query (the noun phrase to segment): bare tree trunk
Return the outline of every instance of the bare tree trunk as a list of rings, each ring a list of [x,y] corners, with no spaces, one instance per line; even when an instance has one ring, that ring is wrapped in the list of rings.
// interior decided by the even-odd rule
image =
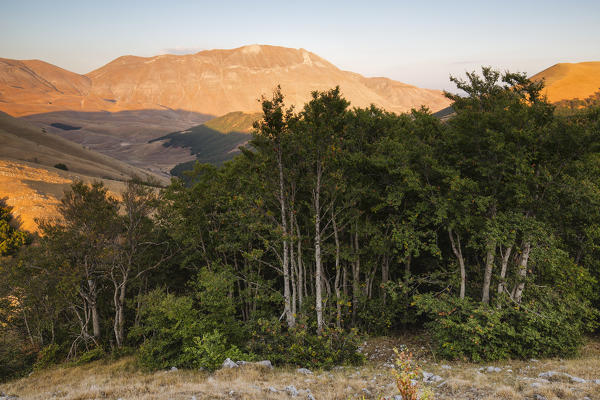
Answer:
[[[460,298],[464,299],[465,295],[466,281],[466,272],[465,267],[464,260],[461,247],[460,236],[456,233],[456,241],[455,243],[454,235],[451,228],[448,228],[448,232],[451,243],[452,249],[459,263],[461,279],[460,286]]]
[[[352,297],[353,295],[352,306],[352,321],[353,325],[356,325],[358,306],[360,291],[360,262],[359,247],[358,232],[356,232],[354,236],[354,241],[355,259],[353,263],[353,290]]]
[[[88,278],[88,284],[89,292],[87,300],[88,300],[88,305],[90,309],[92,319],[92,323],[93,335],[95,338],[99,338],[101,334],[100,325],[100,319],[97,307],[97,299],[96,284],[94,280]]]
[[[500,282],[498,285],[498,294],[500,294],[504,291],[505,285],[505,280],[508,264],[512,250],[512,246],[508,246],[510,247],[506,248],[505,252],[502,256],[502,261],[500,277]]]
[[[336,325],[338,329],[341,328],[341,294],[339,285],[340,281],[340,244],[338,230],[334,214],[332,208],[332,219],[334,234],[334,238],[336,247],[335,260],[335,268],[336,272],[334,286],[335,291],[336,295]]]
[[[317,324],[317,331],[321,332],[323,328],[322,296],[322,270],[321,247],[320,206],[320,195],[322,168],[321,163],[317,163],[317,180],[313,195],[314,197],[315,225],[315,284]]]
[[[381,293],[383,301],[383,304],[386,305],[386,302],[387,292],[385,288],[385,284],[388,282],[389,278],[389,257],[386,253],[384,256],[382,268],[382,277],[381,275],[382,283],[382,289]]]
[[[495,254],[496,246],[496,242],[492,240],[487,242],[486,257],[486,262],[485,269],[483,286],[482,295],[482,302],[488,304],[490,299],[490,291],[491,279],[493,270]]]
[[[518,282],[515,288],[513,298],[517,303],[520,303],[522,299],[522,295],[525,285],[525,280],[527,273],[527,266],[530,253],[531,249],[531,243],[527,240],[524,245],[518,272]]]
[[[281,220],[283,239],[283,263],[282,267],[284,278],[284,310],[288,327],[293,327],[295,324],[295,318],[291,308],[290,288],[289,265],[289,251],[288,247],[289,243],[289,239],[286,213],[285,196],[283,167],[281,143],[279,144],[278,155],[279,185],[279,200],[280,204]]]
[[[306,292],[305,274],[304,273],[302,259],[302,247],[300,231],[297,220],[295,224],[298,238],[297,241],[297,257],[298,279],[298,304],[300,308],[302,308],[304,296]]]
[[[298,276],[296,264],[295,260],[294,247],[293,243],[294,242],[290,241],[290,248],[289,246],[290,254],[290,265],[291,287],[292,291],[291,296],[291,310],[294,317],[297,313],[297,308],[296,310],[297,302],[297,284]],[[290,230],[292,230],[292,226],[290,226]]]

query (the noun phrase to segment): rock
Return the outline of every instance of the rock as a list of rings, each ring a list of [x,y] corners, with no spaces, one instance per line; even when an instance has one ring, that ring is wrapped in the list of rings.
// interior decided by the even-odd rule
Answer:
[[[363,388],[362,391],[367,397],[371,397],[372,395],[372,394],[369,389],[365,388]]]
[[[547,378],[560,377],[569,379],[571,382],[576,383],[584,383],[588,382],[585,379],[573,376],[569,374],[563,372],[551,371],[546,371],[548,372],[540,373],[537,377],[543,378]]]
[[[548,400],[545,397],[539,394],[535,394],[534,396],[534,400]]]
[[[192,400],[197,400],[196,396],[192,396],[191,399]]]
[[[290,386],[286,386],[284,389],[290,396],[295,397],[299,394],[298,390],[292,385],[288,385]]]
[[[232,396],[235,394],[235,391],[231,390],[230,392],[229,390],[229,395]]]
[[[442,365],[441,367],[442,369],[451,370],[452,368],[451,366],[447,365]]]
[[[423,377],[423,382],[430,383],[436,383],[442,381],[443,379],[441,376],[431,373],[423,371],[422,373]]]
[[[589,381],[596,384],[600,384],[600,379],[594,379],[596,380],[591,380]]]
[[[502,369],[498,367],[489,366],[485,369],[487,373],[497,372],[501,372]]]
[[[271,386],[270,388],[269,386],[267,390],[270,392],[275,393],[279,391],[275,388]]]
[[[307,375],[312,375],[313,373],[313,372],[306,368],[299,368],[295,371],[298,373],[304,374]]]
[[[237,368],[238,366],[238,364],[234,362],[229,358],[228,358],[223,362],[222,367],[223,368]]]
[[[264,360],[256,362],[256,366],[257,365],[270,369],[273,369],[273,366],[270,360]]]
[[[312,393],[308,393],[307,398],[309,400],[316,400]]]
[[[382,367],[391,369],[395,368],[395,365],[391,363],[387,362],[382,365],[384,366]]]
[[[172,372],[174,372],[178,371],[178,368],[174,366],[170,368],[171,373]]]
[[[400,395],[394,395],[393,400],[402,400],[402,396]]]

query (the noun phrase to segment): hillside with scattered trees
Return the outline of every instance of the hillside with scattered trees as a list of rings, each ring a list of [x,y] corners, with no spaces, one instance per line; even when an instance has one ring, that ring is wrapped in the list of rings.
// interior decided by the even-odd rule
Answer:
[[[452,78],[464,95],[447,94],[456,114],[443,123],[425,108],[399,115],[374,107],[353,109],[337,88],[315,92],[302,109],[288,108],[280,89],[262,101],[262,118],[255,125],[250,146],[220,168],[203,163],[159,191],[132,180],[120,198],[111,197],[101,184],[74,183],[59,205],[60,219],[39,220],[40,234],[30,244],[0,222],[0,238],[9,237],[8,249],[0,260],[0,377],[10,378],[63,361],[84,362],[110,355],[134,354],[140,369],[189,368],[218,369],[227,357],[236,360],[271,360],[273,364],[325,369],[365,361],[357,349],[365,335],[390,335],[422,328],[430,335],[439,358],[480,361],[572,356],[580,349],[586,335],[597,328],[600,268],[600,109],[591,106],[562,115],[541,96],[543,83],[529,81],[524,74],[502,73],[484,67],[481,74],[469,73],[465,80]]]

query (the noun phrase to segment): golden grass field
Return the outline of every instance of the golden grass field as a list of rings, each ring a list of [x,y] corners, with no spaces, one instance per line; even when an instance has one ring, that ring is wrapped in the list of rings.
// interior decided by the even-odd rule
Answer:
[[[364,366],[339,368],[331,371],[314,371],[314,375],[303,375],[288,367],[267,368],[254,366],[245,366],[234,369],[220,370],[214,373],[184,370],[144,373],[137,369],[134,358],[128,357],[113,361],[99,361],[76,367],[58,367],[33,373],[28,377],[0,385],[0,391],[26,399],[67,399],[72,400],[95,399],[248,399],[309,399],[309,392],[316,399],[328,400],[393,398],[397,392],[389,365],[385,367],[393,353],[391,349],[402,344],[406,338],[379,338],[370,340],[364,350],[368,360]],[[574,383],[564,378],[542,382],[537,379],[539,373],[549,371],[565,372],[584,379],[600,379],[600,340],[590,340],[578,357],[571,359],[555,359],[523,361],[512,360],[496,363],[480,364],[436,361],[432,353],[413,341],[408,346],[419,358],[423,370],[440,375],[445,383],[428,385],[434,391],[436,399],[470,399],[493,400],[534,399],[537,395],[549,399],[600,399],[600,385],[592,382]],[[284,389],[291,384],[298,390],[297,396],[292,396]],[[479,371],[488,366],[501,367],[501,372]]]

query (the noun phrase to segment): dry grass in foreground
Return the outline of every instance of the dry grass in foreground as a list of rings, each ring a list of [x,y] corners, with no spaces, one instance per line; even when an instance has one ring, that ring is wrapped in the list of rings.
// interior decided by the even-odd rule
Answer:
[[[253,366],[218,371],[213,374],[200,371],[161,371],[153,373],[140,373],[131,357],[112,362],[101,361],[78,367],[59,367],[34,373],[26,378],[0,385],[0,391],[27,399],[132,399],[288,399],[292,398],[307,399],[312,395],[316,400],[394,397],[397,392],[389,366],[391,347],[407,343],[402,339],[379,338],[371,341],[364,348],[369,360],[365,366],[358,368],[340,368],[330,371],[314,371],[314,375],[303,375],[290,368],[269,369]],[[600,384],[591,380],[600,379],[600,341],[594,340],[588,343],[580,357],[567,360],[557,359],[522,361],[515,360],[483,365],[457,362],[436,362],[432,353],[414,342],[407,347],[418,353],[423,370],[440,376],[444,380],[427,385],[435,392],[435,399],[505,399],[548,399],[600,399]],[[563,376],[542,380],[537,375],[549,371],[563,372],[588,381],[577,383]],[[498,367],[500,372],[487,372],[487,366]]]

